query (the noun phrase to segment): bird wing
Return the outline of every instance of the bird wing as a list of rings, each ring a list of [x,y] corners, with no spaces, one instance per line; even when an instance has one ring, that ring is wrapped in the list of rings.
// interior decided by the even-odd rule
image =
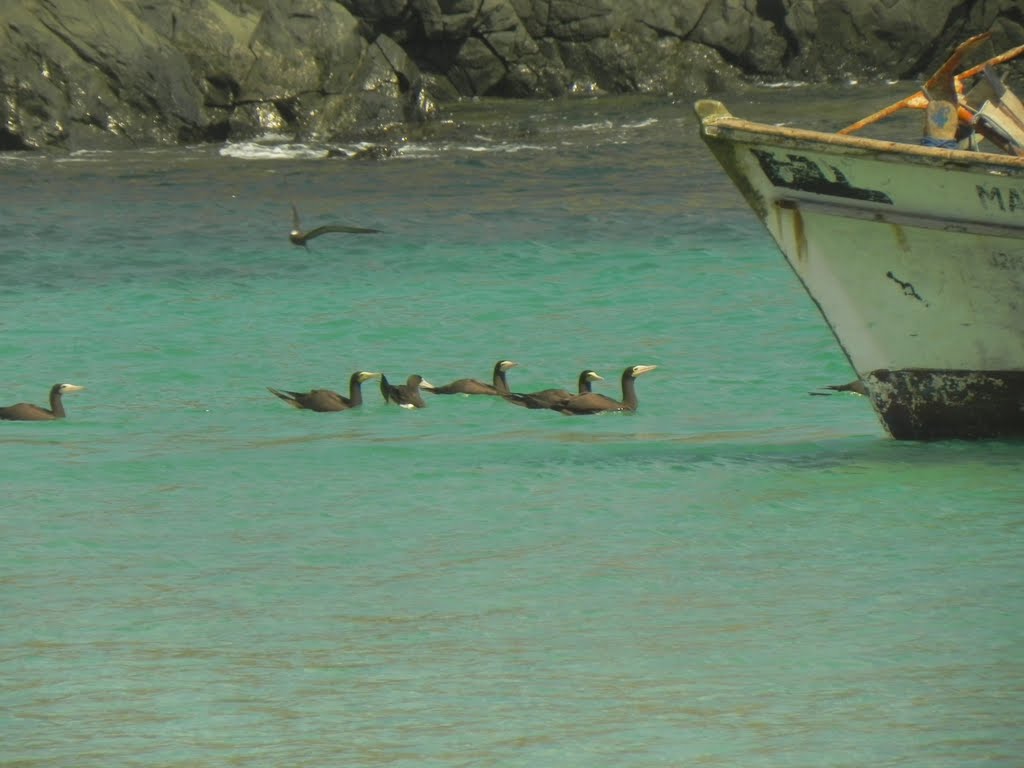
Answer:
[[[831,385],[824,387],[826,389],[843,392],[850,392],[861,395],[867,395],[867,390],[862,380],[858,379],[842,385]]]
[[[343,225],[324,225],[315,228],[304,234],[307,240],[312,239],[326,233],[345,233],[360,234],[379,233],[380,230],[370,228],[366,228]]]
[[[344,410],[350,407],[349,401],[341,395],[329,389],[315,389],[308,392],[302,392],[283,390],[268,387],[269,392],[298,409],[307,409],[319,412]]]
[[[51,420],[55,418],[52,412],[39,406],[29,403],[24,402],[1,408],[0,409],[0,419],[5,420]]]
[[[401,405],[411,405],[418,408],[427,406],[421,395],[419,387],[412,387],[408,385],[399,385],[394,388],[395,402]]]
[[[510,403],[521,406],[531,408],[535,407],[533,398],[528,394],[515,392],[502,395],[503,399]]]
[[[446,385],[439,387],[421,387],[434,394],[481,394],[492,395],[497,394],[497,390],[493,386],[472,378],[465,378],[452,381]]]
[[[555,409],[568,414],[586,414],[604,411],[624,410],[624,404],[600,393],[586,393],[571,397],[561,402]]]
[[[563,389],[556,388],[543,390],[531,393],[511,393],[503,397],[510,402],[532,409],[545,409],[556,408],[561,403],[572,398],[573,394]]]
[[[393,399],[397,400],[395,397],[394,386],[389,383],[386,377],[382,374],[380,379],[379,388],[385,403],[389,402]]]
[[[319,411],[330,411],[345,410],[349,408],[350,404],[347,398],[332,390],[326,389],[314,389],[301,398],[306,407]]]
[[[302,393],[289,391],[279,390],[271,387],[267,387],[268,390],[277,397],[295,407],[300,408],[302,407],[298,400]]]

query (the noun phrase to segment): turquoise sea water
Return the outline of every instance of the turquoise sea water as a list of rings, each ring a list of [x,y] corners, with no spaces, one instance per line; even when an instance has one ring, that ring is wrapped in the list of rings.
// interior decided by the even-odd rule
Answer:
[[[1024,749],[1024,446],[1008,442],[907,444],[888,439],[864,398],[807,394],[853,377],[835,342],[778,253],[699,141],[689,105],[636,100],[463,107],[430,135],[382,162],[324,159],[320,148],[272,145],[62,156],[0,156],[0,402],[44,402],[50,384],[67,380],[88,389],[66,397],[66,421],[0,424],[0,623],[0,766],[929,766],[1020,766]],[[639,362],[659,367],[638,381],[638,413],[576,418],[513,407],[495,397],[435,397],[419,412],[385,406],[371,380],[362,409],[326,415],[290,409],[264,389],[344,388],[352,370],[383,371],[394,382],[418,372],[437,385],[465,375],[486,379],[500,357],[520,362],[508,375],[515,391],[572,386],[582,367],[600,371],[599,391],[616,394],[622,368]],[[288,244],[292,200],[309,226],[336,220],[384,230],[377,236],[323,236],[305,250]],[[776,118],[822,97],[797,88],[730,103],[744,116]],[[904,93],[884,94],[863,108],[858,90],[807,120],[860,116]]]

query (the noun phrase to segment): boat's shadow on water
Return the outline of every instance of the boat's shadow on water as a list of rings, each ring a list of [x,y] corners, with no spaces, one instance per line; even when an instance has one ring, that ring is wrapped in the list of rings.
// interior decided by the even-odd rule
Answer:
[[[642,464],[696,471],[707,466],[817,470],[883,467],[894,470],[948,466],[952,469],[981,463],[988,467],[1024,467],[1024,440],[943,441],[921,442],[897,441],[883,435],[853,435],[819,434],[788,435],[765,431],[741,433],[695,433],[687,435],[648,433],[587,434],[575,432],[552,433],[548,438],[559,446],[550,451],[539,449],[534,459],[538,463],[556,462],[602,464],[610,467]],[[537,454],[550,454],[541,459]]]
[[[208,452],[275,452],[281,449],[319,446],[329,454],[333,444],[343,451],[418,451],[424,441],[470,464],[499,463],[507,467],[568,464],[585,464],[629,467],[644,464],[688,470],[712,465],[819,469],[878,466],[897,467],[962,466],[981,463],[988,467],[1024,468],[1024,439],[950,440],[929,442],[897,441],[880,432],[855,434],[828,430],[746,430],[678,432],[624,429],[617,414],[589,418],[550,429],[528,427],[449,432],[430,425],[412,435],[405,429],[380,429],[380,422],[349,416],[296,419],[304,429],[279,431],[275,434],[242,435],[222,424],[202,423],[202,429],[174,431],[173,450],[201,454]],[[91,454],[115,449],[126,440],[123,432],[112,433],[94,422],[70,421],[40,425],[9,424],[0,438],[0,445],[40,449],[60,447],[75,455],[88,444]],[[149,437],[133,450],[136,458],[165,454],[172,449],[166,441]],[[615,430],[592,429],[598,420],[616,420]]]

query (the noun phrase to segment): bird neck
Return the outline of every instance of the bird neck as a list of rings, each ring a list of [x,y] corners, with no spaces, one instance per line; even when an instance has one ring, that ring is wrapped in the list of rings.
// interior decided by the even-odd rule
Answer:
[[[349,394],[349,399],[352,406],[361,405],[362,401],[361,383],[357,380],[350,381]]]
[[[506,372],[502,370],[496,370],[493,376],[493,384],[498,393],[503,395],[506,394],[510,394],[510,389],[507,382],[506,376]]]
[[[635,379],[629,375],[622,378],[622,385],[623,403],[629,410],[635,410],[638,404],[638,401],[635,386]]]
[[[50,409],[55,418],[64,418],[66,415],[62,402],[62,396],[60,391],[56,388],[51,391],[49,400],[50,404]]]

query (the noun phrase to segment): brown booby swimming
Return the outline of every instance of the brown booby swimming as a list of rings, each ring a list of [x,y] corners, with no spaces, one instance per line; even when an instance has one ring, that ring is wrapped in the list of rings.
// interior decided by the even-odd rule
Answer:
[[[370,379],[382,375],[376,372],[358,371],[352,374],[349,381],[349,393],[347,397],[328,389],[316,389],[306,392],[299,392],[283,390],[267,387],[269,391],[282,400],[299,409],[306,409],[318,412],[334,412],[352,409],[360,406],[363,402],[361,384]]]
[[[530,393],[512,393],[505,396],[506,400],[511,403],[532,409],[549,409],[574,396],[572,393],[564,389],[553,388]],[[578,378],[578,390],[576,394],[584,394],[592,392],[591,382],[603,380],[602,376],[591,370],[582,370]]]
[[[856,395],[867,396],[868,392],[862,380],[857,379],[848,383],[840,385],[829,385],[822,388],[836,392],[849,392]],[[825,396],[832,394],[832,392],[811,392],[810,395]]]
[[[386,403],[393,402],[404,408],[423,408],[427,406],[422,398],[420,390],[421,385],[428,388],[432,386],[422,376],[415,374],[408,377],[406,384],[402,385],[394,385],[389,383],[385,375],[381,373],[380,382],[380,390]]]
[[[57,383],[51,388],[49,394],[49,409],[24,402],[5,407],[0,407],[0,420],[52,420],[65,418],[66,414],[62,401],[62,395],[70,392],[83,391],[85,387],[67,383]]]
[[[464,378],[453,381],[449,384],[438,387],[424,387],[434,394],[498,395],[506,395],[510,394],[506,376],[508,370],[519,364],[509,360],[500,360],[494,365],[492,378],[493,384],[488,384],[472,378]]]
[[[330,233],[349,233],[360,234],[379,233],[381,230],[343,225],[323,225],[306,232],[302,231],[298,211],[293,203],[292,207],[293,219],[293,225],[289,235],[290,242],[298,246],[306,246],[308,241],[323,234]]]
[[[610,411],[635,411],[638,405],[638,400],[635,387],[635,379],[639,376],[656,369],[657,365],[633,365],[625,369],[621,378],[623,401],[617,401],[602,394],[592,392],[573,396],[558,403],[552,408],[568,415],[585,415]]]

